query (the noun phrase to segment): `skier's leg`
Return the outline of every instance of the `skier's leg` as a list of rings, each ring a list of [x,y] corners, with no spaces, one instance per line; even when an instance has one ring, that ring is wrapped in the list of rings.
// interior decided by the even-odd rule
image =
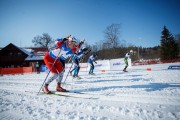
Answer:
[[[77,76],[79,76],[78,73],[79,75],[80,66],[78,66],[77,71]]]
[[[74,72],[73,77],[76,77],[78,72],[78,65],[76,64],[74,64],[75,69]]]
[[[53,76],[52,76],[46,81],[44,86],[42,90],[46,93],[51,93],[51,91],[49,91],[48,86],[53,80],[57,78],[58,70],[57,72],[57,67],[59,63],[59,61],[54,59],[49,56],[49,54],[46,54],[44,58],[44,61],[49,70],[52,70],[49,72],[53,73]],[[52,64],[54,63],[54,65]],[[53,62],[56,61],[54,62],[56,63]]]
[[[58,74],[54,73],[45,83],[45,84],[42,90],[43,90],[43,92],[47,93],[51,93],[51,91],[49,91],[48,86],[52,81],[58,77]]]
[[[126,72],[126,70],[128,66],[124,66],[126,67],[122,70]]]
[[[89,70],[89,74],[91,74],[92,70],[92,65],[93,64],[89,63],[90,69]]]
[[[92,74],[93,72],[93,63],[91,63],[90,66],[90,70],[89,74]]]
[[[94,64],[92,62],[92,74],[95,74],[93,73],[94,69]]]
[[[45,83],[47,85],[49,85],[52,81],[58,77],[58,74],[54,73]]]
[[[124,67],[123,71],[127,71],[126,70],[128,66],[128,60],[126,59],[124,59],[125,63],[125,69]]]
[[[74,69],[76,69],[74,65],[73,66],[73,68],[70,72],[71,77],[72,76],[72,72],[76,70]],[[71,63],[73,64],[75,63]]]
[[[60,92],[65,92],[67,90],[63,88],[62,89],[61,85],[64,73],[64,71],[62,71],[62,72],[58,74],[58,76],[56,80],[57,80],[57,83],[56,90]]]
[[[89,71],[89,75],[91,70],[91,65],[92,64],[88,63]]]
[[[62,91],[63,92],[67,90],[63,88],[62,89],[61,84],[65,70],[65,61],[61,60],[60,59],[60,63],[57,68],[58,70],[59,75],[58,73],[57,83],[56,90],[58,91]]]
[[[78,76],[80,68],[79,63],[79,61],[77,61],[77,66],[78,64],[77,69],[77,76]]]

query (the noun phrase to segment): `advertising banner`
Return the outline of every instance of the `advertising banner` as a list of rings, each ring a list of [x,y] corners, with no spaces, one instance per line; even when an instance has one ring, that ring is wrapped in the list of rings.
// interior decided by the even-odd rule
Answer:
[[[98,64],[94,63],[95,68],[94,71],[98,71],[101,70],[99,71],[106,70],[123,70],[123,69],[125,66],[124,58],[117,58],[119,59],[104,60],[98,60],[96,61],[97,63]],[[89,71],[90,67],[88,63],[79,63],[80,67],[80,71]],[[66,67],[65,69],[66,71],[70,69],[70,68],[72,69],[74,65],[71,63],[65,65]],[[47,72],[48,70],[46,66],[44,65],[42,65],[40,70],[42,71],[40,72]],[[131,59],[128,59],[128,64],[129,64],[128,68],[131,68]]]
[[[110,70],[123,70],[125,66],[124,58],[121,58],[117,59],[112,59],[108,62],[110,62]],[[128,59],[128,66],[129,64],[128,68],[131,68],[131,59]]]

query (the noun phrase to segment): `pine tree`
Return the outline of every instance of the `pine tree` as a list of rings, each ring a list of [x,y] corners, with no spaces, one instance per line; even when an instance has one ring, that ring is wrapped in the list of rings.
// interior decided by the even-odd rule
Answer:
[[[160,49],[161,60],[170,60],[178,58],[178,45],[175,41],[174,37],[173,36],[166,27],[165,25],[162,32],[161,41],[160,39],[161,43],[161,51]]]

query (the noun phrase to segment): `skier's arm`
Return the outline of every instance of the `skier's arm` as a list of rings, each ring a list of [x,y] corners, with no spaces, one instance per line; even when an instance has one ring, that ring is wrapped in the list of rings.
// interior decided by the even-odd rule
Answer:
[[[85,39],[83,40],[81,40],[79,44],[79,45],[81,48],[82,44],[84,44]]]
[[[89,51],[84,53],[84,52],[79,55],[79,61],[82,61],[84,58],[84,56],[87,56],[91,50],[89,50]]]
[[[74,48],[71,50],[74,52],[79,51],[79,50],[84,42],[86,40],[81,40],[79,44]]]
[[[76,58],[80,61],[82,58],[84,54],[82,53],[78,55],[77,56]]]
[[[68,38],[64,38],[60,41],[57,40],[56,43],[58,46],[58,47],[62,46],[62,44],[68,40]]]
[[[82,56],[79,61],[82,62],[84,58],[84,56]]]
[[[91,51],[91,48],[89,51],[84,54],[85,55],[87,56]]]
[[[94,60],[94,61],[96,64],[98,63]]]
[[[91,60],[97,64],[97,61],[96,63],[95,58],[94,58]]]

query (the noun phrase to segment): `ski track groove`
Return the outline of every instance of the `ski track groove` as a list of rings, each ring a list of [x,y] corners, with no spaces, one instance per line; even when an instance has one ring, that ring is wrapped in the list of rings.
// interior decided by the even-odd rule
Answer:
[[[60,94],[65,95],[70,95],[75,97],[75,96],[80,99],[87,98],[92,98],[105,101],[105,100],[108,101],[126,102],[133,102],[146,103],[163,104],[167,104],[167,101],[169,105],[180,105],[179,100],[180,102],[180,98],[172,96],[155,96],[144,94],[140,94],[136,95],[132,94],[119,94],[115,96],[109,95],[111,96],[99,94],[90,94],[83,92],[82,92],[83,94],[67,92],[59,92]],[[26,94],[28,92],[26,92],[19,87],[13,87],[13,91],[15,92],[22,93]],[[0,90],[6,90],[10,91],[12,90],[11,87],[1,87]],[[32,91],[32,94],[34,89],[35,88],[32,88],[25,91]],[[35,95],[37,92],[36,90]],[[63,97],[62,95],[61,97]],[[155,102],[152,102],[153,101]]]

